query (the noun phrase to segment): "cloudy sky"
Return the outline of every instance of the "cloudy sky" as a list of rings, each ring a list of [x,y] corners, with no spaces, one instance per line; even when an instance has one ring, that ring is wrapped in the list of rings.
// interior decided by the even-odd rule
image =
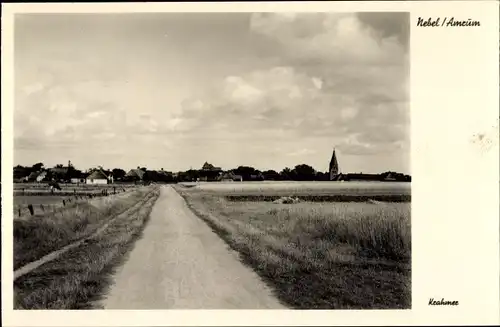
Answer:
[[[17,15],[15,25],[15,77],[14,156],[15,164],[30,165],[40,161],[50,166],[70,160],[80,169],[101,165],[107,168],[120,167],[126,169],[143,166],[153,169],[181,170],[200,167],[206,160],[225,169],[247,164],[260,169],[280,169],[305,163],[326,172],[333,147],[337,149],[340,167],[343,172],[380,172],[390,170],[410,173],[410,139],[408,15],[403,13],[314,13],[294,14],[254,13],[143,13],[139,14]]]

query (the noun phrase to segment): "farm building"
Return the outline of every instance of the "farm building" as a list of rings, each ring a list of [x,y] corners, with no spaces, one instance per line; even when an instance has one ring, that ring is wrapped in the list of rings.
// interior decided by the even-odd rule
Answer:
[[[40,172],[36,178],[36,182],[42,182],[47,176],[47,172],[45,171],[41,171],[43,172]]]
[[[160,169],[162,170],[157,171],[158,177],[158,181],[163,182],[172,182],[174,178],[172,173],[168,171],[163,170],[163,168]]]
[[[51,171],[53,175],[64,176],[68,173],[69,167],[53,167],[55,168],[50,168],[50,172]]]
[[[45,171],[39,171],[35,172],[31,172],[29,176],[27,176],[26,181],[31,182],[35,182],[39,183],[44,180],[47,175],[47,172]]]
[[[86,174],[79,172],[80,173],[76,173],[71,177],[70,182],[74,184],[82,183],[86,183]]]
[[[133,181],[142,181],[144,177],[145,171],[139,168],[135,169],[132,169],[125,175],[124,180]]]
[[[205,162],[200,171],[199,169],[199,180],[202,181],[215,181],[219,180],[221,175],[223,171],[220,167],[216,167],[211,164],[207,162]]]
[[[96,170],[90,174],[86,179],[86,184],[108,184],[108,176],[106,176],[104,172],[100,170]]]
[[[69,176],[70,171],[70,167],[69,166],[63,167],[64,166],[60,166],[52,168],[49,169],[49,173],[52,179],[56,181],[69,181],[70,175]]]
[[[225,182],[240,181],[244,180],[243,179],[241,175],[237,175],[232,172],[225,172],[227,173],[223,173],[220,178],[220,181]]]
[[[264,177],[262,173],[260,172],[256,173],[258,174],[250,174],[249,179],[249,181],[263,181],[264,179]]]
[[[36,181],[37,175],[38,177],[39,172],[31,172],[29,176],[28,175],[27,180],[28,182],[32,182]]]

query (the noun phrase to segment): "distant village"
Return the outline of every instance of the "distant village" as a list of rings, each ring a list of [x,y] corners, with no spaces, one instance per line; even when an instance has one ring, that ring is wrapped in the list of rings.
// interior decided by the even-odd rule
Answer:
[[[139,167],[126,171],[120,168],[106,169],[100,166],[83,171],[75,168],[69,160],[66,166],[61,164],[51,168],[45,167],[43,163],[38,163],[30,167],[18,165],[14,169],[14,182],[21,183],[43,183],[52,182],[82,184],[148,183],[166,183],[189,182],[231,182],[254,181],[263,181],[267,180],[276,181],[290,180],[301,181],[383,181],[411,182],[411,176],[400,173],[389,171],[378,174],[350,173],[341,173],[336,154],[334,149],[331,157],[328,172],[319,172],[309,165],[303,164],[298,165],[293,168],[285,168],[279,172],[272,170],[260,171],[250,166],[240,166],[234,169],[226,170],[206,162],[198,169],[190,169],[186,171],[176,172],[167,171],[162,168],[158,170],[151,170],[145,167]]]

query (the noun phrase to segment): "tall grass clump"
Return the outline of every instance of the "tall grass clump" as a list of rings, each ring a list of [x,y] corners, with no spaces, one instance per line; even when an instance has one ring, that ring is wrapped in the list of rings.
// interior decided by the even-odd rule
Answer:
[[[360,256],[407,262],[411,256],[411,229],[409,212],[388,207],[376,207],[370,211],[370,205],[366,205],[368,210],[362,210],[361,205],[359,210],[348,210],[345,204],[337,204],[331,207],[331,212],[312,208],[307,211],[293,208],[281,209],[281,215],[285,216],[284,221],[293,226],[290,232],[294,239],[300,242],[323,240],[332,244],[346,244],[354,248]],[[269,213],[273,215],[273,208]],[[290,227],[284,226],[285,230]]]

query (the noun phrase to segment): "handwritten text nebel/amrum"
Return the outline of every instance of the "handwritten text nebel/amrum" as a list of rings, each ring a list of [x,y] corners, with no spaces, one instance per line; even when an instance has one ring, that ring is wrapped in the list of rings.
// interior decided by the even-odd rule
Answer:
[[[419,16],[417,22],[417,27],[477,27],[481,26],[480,22],[473,20],[469,18],[465,20],[460,20],[453,17],[445,17],[443,18],[439,17],[434,19],[430,18],[425,19]]]

